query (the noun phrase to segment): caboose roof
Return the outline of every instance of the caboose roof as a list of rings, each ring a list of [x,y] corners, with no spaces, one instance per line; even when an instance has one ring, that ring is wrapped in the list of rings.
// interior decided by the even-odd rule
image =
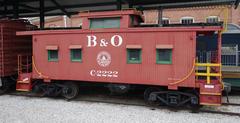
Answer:
[[[41,35],[58,34],[70,34],[83,33],[81,34],[87,33],[85,34],[92,33],[100,33],[102,32],[107,33],[111,33],[116,32],[114,33],[125,32],[154,32],[158,31],[163,32],[190,32],[188,31],[197,32],[210,32],[221,31],[222,29],[222,27],[220,26],[196,26],[192,27],[188,26],[190,27],[143,27],[136,28],[120,29],[105,29],[91,30],[87,30],[75,29],[71,30],[67,29],[63,30],[43,30],[29,31],[25,31],[17,32],[17,35]]]
[[[79,16],[82,17],[90,17],[105,16],[110,16],[125,15],[142,15],[142,12],[138,11],[134,9],[130,9],[128,10],[124,10],[108,11],[102,11],[94,12],[84,11],[79,13]]]
[[[91,12],[87,11],[81,12],[79,14],[80,17],[95,18],[99,18],[112,17],[120,17],[124,15],[135,15],[139,17],[141,22],[143,19],[144,21],[143,15],[142,17],[142,12],[138,11],[135,9],[126,9],[124,10],[107,11],[103,11]]]
[[[142,12],[138,11],[134,9],[129,9],[127,10],[122,10],[110,11],[106,11],[90,12],[88,11],[80,12],[79,15],[81,17],[96,18],[101,17],[110,17],[114,16],[114,17],[118,16],[127,15],[135,15],[142,16]]]

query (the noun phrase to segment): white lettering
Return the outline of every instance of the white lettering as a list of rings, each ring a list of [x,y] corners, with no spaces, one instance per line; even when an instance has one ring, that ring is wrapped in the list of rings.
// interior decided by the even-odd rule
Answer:
[[[90,73],[91,76],[95,76],[95,70],[91,70]]]
[[[103,38],[99,40],[96,39],[98,38],[94,35],[87,35],[87,47],[94,47],[98,45],[101,47],[107,47],[108,45],[109,44],[110,44],[115,47],[117,47],[121,46],[123,42],[123,38],[119,35],[115,35],[111,37],[110,41],[107,41],[107,40]]]
[[[96,42],[97,38],[97,37],[93,35],[91,36],[87,36],[88,40],[88,44],[87,47],[95,47],[97,44],[97,40]]]
[[[111,43],[114,47],[118,47],[122,44],[123,40],[122,37],[118,35],[114,35],[114,37],[113,35],[111,39]],[[118,39],[118,43],[116,44],[115,40],[116,36]]]
[[[112,78],[113,77],[114,78],[118,77],[118,71],[113,71],[99,70],[91,70],[90,73],[91,76],[96,77],[107,77]]]

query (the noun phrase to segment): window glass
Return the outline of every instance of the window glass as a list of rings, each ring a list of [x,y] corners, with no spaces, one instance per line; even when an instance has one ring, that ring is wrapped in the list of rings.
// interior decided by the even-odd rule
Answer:
[[[162,64],[172,64],[172,49],[157,49],[157,63]]]
[[[162,24],[165,25],[166,25],[170,24],[170,20],[167,18],[163,18],[162,20]]]
[[[141,49],[128,49],[127,52],[128,53],[127,56],[128,57],[127,60],[128,63],[141,63]]]
[[[82,59],[82,54],[81,49],[71,49],[71,61],[81,61]]]
[[[209,23],[218,23],[219,19],[217,16],[209,16],[208,18],[207,16],[206,22]]]
[[[48,61],[58,61],[58,50],[48,50]]]
[[[91,19],[90,28],[94,28],[92,29],[97,28],[103,28],[104,27],[103,24],[103,20],[101,19]]]
[[[91,19],[90,22],[90,27],[91,29],[102,28],[120,28],[120,18],[118,17],[116,18],[99,18]]]
[[[120,18],[107,18],[109,19],[104,19],[104,28],[119,28],[120,26]]]
[[[182,17],[181,19],[181,23],[184,24],[192,24],[194,22],[194,18],[192,17]]]

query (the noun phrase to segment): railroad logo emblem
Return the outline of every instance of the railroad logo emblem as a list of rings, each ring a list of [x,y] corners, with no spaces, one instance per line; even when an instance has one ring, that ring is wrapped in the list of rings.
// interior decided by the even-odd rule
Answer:
[[[97,58],[97,62],[100,66],[105,67],[107,67],[111,62],[111,55],[107,52],[105,51],[101,51],[103,52],[98,53]]]

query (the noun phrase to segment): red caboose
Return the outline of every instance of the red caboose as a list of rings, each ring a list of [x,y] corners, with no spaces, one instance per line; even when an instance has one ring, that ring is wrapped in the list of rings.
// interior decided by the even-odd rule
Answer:
[[[211,63],[197,63],[196,52],[197,36],[202,35],[220,33],[222,26],[199,26],[177,27],[141,27],[140,23],[143,21],[140,12],[133,10],[124,10],[120,11],[94,12],[79,13],[83,20],[82,29],[49,30],[35,31],[19,32],[18,35],[31,35],[33,46],[33,71],[30,73],[24,73],[19,76],[19,83],[17,83],[17,90],[23,90],[30,91],[33,85],[31,81],[38,80],[42,80],[38,86],[48,93],[50,93],[48,89],[49,86],[56,88],[53,93],[60,93],[67,98],[73,98],[78,94],[78,89],[75,83],[88,82],[107,83],[110,87],[124,90],[134,85],[144,85],[148,88],[145,92],[145,98],[149,101],[154,101],[168,105],[182,105],[188,103],[192,104],[211,105],[221,105],[221,94],[222,88],[220,68],[220,59],[221,53],[219,49]],[[216,43],[217,48],[221,47],[221,35],[219,34],[219,40],[217,45]],[[203,68],[200,72],[196,70],[199,66]]]

